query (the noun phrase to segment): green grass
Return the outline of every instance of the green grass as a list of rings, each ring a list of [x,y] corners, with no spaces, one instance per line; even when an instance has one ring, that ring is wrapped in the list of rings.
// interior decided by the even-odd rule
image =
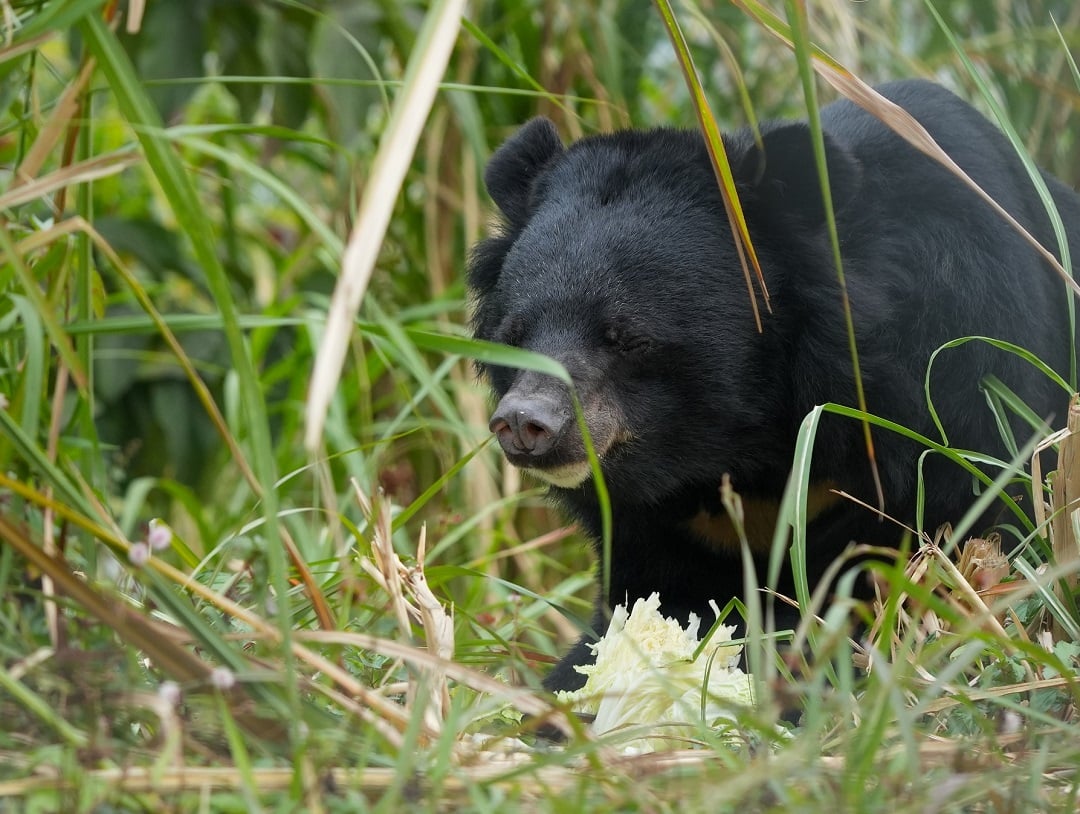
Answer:
[[[623,756],[615,736],[593,739],[533,688],[589,615],[593,567],[578,534],[545,506],[542,493],[505,468],[486,430],[488,405],[470,361],[509,362],[565,375],[548,360],[469,340],[463,262],[491,215],[480,177],[489,152],[532,114],[552,115],[570,137],[626,125],[741,126],[749,117],[806,116],[805,91],[832,99],[835,82],[931,75],[996,117],[1022,154],[1075,186],[1080,179],[1079,6],[1072,2],[821,2],[810,5],[754,2],[673,4],[668,22],[648,0],[595,3],[473,2],[459,28],[450,3],[359,2],[149,3],[134,33],[104,0],[10,2],[17,25],[0,46],[0,527],[0,811],[134,811],[1075,811],[1080,795],[1080,730],[1077,725],[1080,614],[1066,585],[1076,573],[1062,516],[1035,527],[1018,513],[1006,550],[1010,580],[999,585],[1000,555],[954,566],[938,544],[873,566],[883,600],[872,608],[841,598],[829,606],[802,584],[798,601],[817,612],[791,635],[815,656],[806,664],[777,659],[773,638],[753,634],[746,643],[759,704],[739,714],[741,747],[705,728],[676,752]],[[775,548],[806,557],[802,510],[815,425],[824,410],[915,437],[851,406],[826,405],[807,418]],[[998,483],[1028,477],[1029,439],[1017,437]],[[668,34],[676,22],[703,87],[692,93]],[[564,748],[535,738],[536,721],[548,717],[573,731]],[[924,445],[969,469],[981,451],[951,449],[943,435]],[[144,562],[151,518],[167,522],[173,537]],[[1022,402],[991,383],[989,407],[1024,414]],[[873,631],[867,642],[847,640],[852,611]],[[427,589],[402,587],[417,576],[421,541]],[[1054,476],[1065,494],[1073,495],[1074,466]],[[789,709],[804,711],[799,727],[776,726]],[[768,608],[750,597],[745,612],[761,620]],[[454,44],[443,70],[438,39]]]

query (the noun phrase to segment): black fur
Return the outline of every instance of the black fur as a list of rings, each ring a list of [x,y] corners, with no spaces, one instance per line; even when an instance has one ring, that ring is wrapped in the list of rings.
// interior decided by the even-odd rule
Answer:
[[[755,331],[743,275],[701,135],[665,129],[586,138],[564,149],[549,121],[534,119],[496,153],[486,172],[487,187],[507,218],[505,230],[476,247],[469,273],[476,336],[545,353],[565,364],[575,382],[610,490],[614,514],[611,595],[598,598],[595,625],[603,631],[610,605],[659,591],[665,613],[712,618],[707,600],[724,603],[744,585],[737,549],[706,543],[689,525],[700,512],[719,516],[718,486],[726,472],[743,499],[777,500],[787,482],[798,423],[818,403],[856,404],[848,343],[808,130],[803,122],[765,125],[763,155],[745,130],[724,139],[773,303],[762,333]],[[847,100],[822,109],[832,191],[869,410],[935,438],[922,391],[929,354],[949,339],[974,334],[998,337],[1028,348],[1064,376],[1070,359],[1065,286],[1047,264],[983,202],[946,171]],[[601,525],[593,483],[582,475],[583,446],[563,387],[551,378],[492,366],[484,370],[500,402],[491,423],[510,460],[554,481],[550,495],[597,540]],[[1045,210],[1013,149],[993,125],[956,96],[928,82],[909,80],[879,89],[915,116],[962,168],[1052,251],[1057,246]],[[1026,363],[980,342],[942,353],[934,367],[932,393],[952,446],[1006,456],[997,427],[980,391],[980,380],[990,373],[1014,389],[1039,416],[1064,418],[1067,395]],[[813,479],[876,503],[860,423],[826,416],[814,450]],[[851,540],[890,546],[900,538],[896,527],[845,501],[823,510],[808,526],[810,579],[815,580]],[[914,522],[917,447],[893,433],[874,432],[887,513]],[[933,455],[926,466],[926,529],[960,517],[973,500],[971,477]],[[1080,259],[1080,198],[1055,179],[1045,176],[1070,236],[1071,256]],[[590,659],[584,638],[544,681],[550,689],[576,688],[584,679],[572,668]],[[750,540],[763,562],[769,539]],[[790,576],[783,577],[778,590],[792,592]],[[1017,424],[1017,437],[1027,439],[1031,430]]]

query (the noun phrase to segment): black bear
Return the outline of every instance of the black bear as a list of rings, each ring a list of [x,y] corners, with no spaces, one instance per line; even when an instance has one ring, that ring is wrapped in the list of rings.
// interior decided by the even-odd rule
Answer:
[[[475,248],[468,267],[476,337],[543,353],[561,362],[572,377],[610,494],[613,520],[609,593],[598,597],[593,627],[602,634],[612,605],[659,592],[665,614],[711,618],[710,598],[722,605],[743,589],[740,547],[717,492],[725,474],[746,505],[749,541],[763,580],[776,508],[788,479],[799,423],[816,404],[856,404],[849,344],[808,126],[802,121],[763,125],[761,148],[748,130],[725,136],[725,147],[772,303],[757,331],[741,266],[706,148],[700,133],[661,129],[593,136],[564,147],[551,121],[536,118],[521,128],[489,161],[484,182],[504,217],[504,227]],[[937,440],[923,390],[930,354],[950,339],[972,335],[997,337],[1028,349],[1068,380],[1073,340],[1067,314],[1067,285],[1005,221],[956,178],[857,106],[843,99],[821,109],[828,170],[868,410]],[[509,462],[550,483],[550,496],[598,542],[601,534],[599,505],[568,388],[552,377],[498,366],[481,366],[498,400],[490,425]],[[977,183],[1056,255],[1058,246],[1044,205],[1015,151],[995,126],[957,96],[927,81],[902,81],[878,89],[912,114]],[[978,341],[942,352],[932,368],[932,398],[952,447],[1008,457],[1001,428],[980,387],[991,376],[1011,389],[1041,418],[1064,418],[1068,392],[1021,358]],[[807,539],[808,575],[812,583],[852,541],[892,546],[901,539],[898,527],[836,493],[839,489],[874,506],[876,494],[860,421],[828,415],[821,422],[813,455]],[[886,514],[909,523],[915,520],[920,446],[893,432],[873,431]],[[959,519],[974,501],[972,477],[939,455],[923,462],[925,529]],[[1069,236],[1071,258],[1080,258],[1080,198],[1058,180],[1044,175]],[[585,679],[573,668],[592,659],[586,635],[544,680],[548,689],[576,689]],[[1032,436],[1031,425],[1017,420],[1009,428],[1022,443]],[[790,573],[775,587],[793,596]]]

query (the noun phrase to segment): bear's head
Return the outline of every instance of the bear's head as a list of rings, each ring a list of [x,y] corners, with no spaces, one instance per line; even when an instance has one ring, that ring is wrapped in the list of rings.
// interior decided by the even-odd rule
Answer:
[[[778,362],[797,340],[799,304],[787,301],[783,278],[829,262],[821,194],[806,125],[784,125],[764,132],[764,155],[749,133],[728,137],[727,150],[776,309],[785,308],[792,318],[768,319],[764,333],[756,330],[745,280],[707,150],[699,133],[662,129],[589,137],[564,148],[553,123],[541,117],[526,124],[493,155],[485,174],[486,187],[505,218],[503,229],[476,247],[470,262],[469,283],[474,299],[473,333],[479,338],[539,352],[561,362],[573,380],[589,432],[615,500],[657,501],[690,483],[717,483],[725,471],[745,486],[761,473],[775,473],[778,455],[790,464],[790,443],[802,414],[791,402],[790,368]],[[569,390],[555,378],[535,372],[481,365],[499,401],[489,423],[509,461],[563,490],[581,488],[591,475]],[[858,166],[833,144],[827,144],[835,197],[858,183]]]

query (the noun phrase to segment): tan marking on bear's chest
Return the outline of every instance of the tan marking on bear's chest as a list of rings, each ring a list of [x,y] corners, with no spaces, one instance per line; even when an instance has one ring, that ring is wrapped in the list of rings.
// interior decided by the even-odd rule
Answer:
[[[742,502],[744,518],[743,527],[751,551],[757,554],[765,554],[770,550],[780,507],[780,500],[743,497]],[[703,543],[725,553],[737,554],[740,550],[740,540],[734,524],[726,512],[713,513],[703,509],[683,524]],[[834,485],[830,483],[809,484],[807,495],[806,515],[808,523],[842,499],[833,491]]]

